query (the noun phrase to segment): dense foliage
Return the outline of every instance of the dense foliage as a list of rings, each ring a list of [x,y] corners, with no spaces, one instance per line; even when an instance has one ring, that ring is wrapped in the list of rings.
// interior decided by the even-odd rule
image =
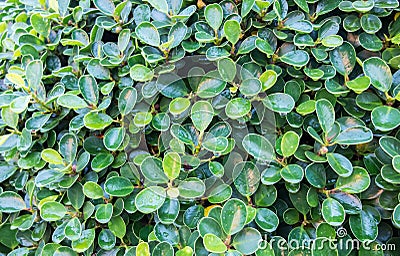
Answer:
[[[171,255],[342,255],[395,255],[400,248],[400,113],[399,109],[400,93],[400,25],[398,0],[343,1],[339,0],[224,0],[220,2],[171,0],[46,0],[7,0],[0,3],[0,183],[0,253],[6,255]],[[356,247],[354,241],[369,245]]]

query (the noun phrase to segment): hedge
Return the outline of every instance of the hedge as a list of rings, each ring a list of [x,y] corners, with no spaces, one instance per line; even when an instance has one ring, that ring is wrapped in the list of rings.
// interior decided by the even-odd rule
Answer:
[[[0,4],[0,255],[135,255],[139,256],[156,255],[278,255],[397,255],[400,245],[400,109],[400,33],[399,4],[398,0],[234,0],[213,1],[171,0],[6,0]]]

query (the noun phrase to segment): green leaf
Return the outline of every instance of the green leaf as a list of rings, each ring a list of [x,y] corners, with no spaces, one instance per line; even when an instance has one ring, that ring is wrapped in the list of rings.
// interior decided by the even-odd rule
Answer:
[[[279,167],[272,165],[271,165],[268,167],[262,172],[261,177],[261,182],[266,185],[272,185],[276,183],[281,180],[280,169]]]
[[[330,12],[337,8],[339,5],[340,1],[336,0],[321,0],[323,1],[318,1],[318,3],[316,9],[316,14],[318,15],[322,15]]]
[[[118,99],[118,108],[122,115],[126,115],[130,113],[133,109],[136,103],[137,99],[137,93],[136,89],[131,87],[126,87],[128,88],[124,88],[121,92]]]
[[[381,169],[381,175],[383,180],[392,184],[400,184],[400,173],[397,172],[391,165],[387,164],[388,165],[384,165]]]
[[[54,164],[63,164],[63,160],[61,156],[56,150],[49,148],[42,150],[41,155],[42,159],[49,163]]]
[[[99,91],[96,80],[91,76],[86,75],[88,76],[84,76],[80,77],[78,81],[79,89],[83,97],[89,104],[93,105],[97,105],[99,97]]]
[[[104,187],[105,192],[112,196],[114,196],[121,197],[126,196],[133,192],[134,188],[132,184],[128,179],[124,177],[115,176],[106,180]]]
[[[146,44],[157,47],[160,45],[160,37],[159,33],[157,29],[152,23],[148,22],[142,22],[136,27],[135,32],[138,38]],[[162,2],[162,0],[157,0],[153,2],[159,1]]]
[[[311,33],[313,29],[313,26],[311,22],[306,20],[298,20],[295,22],[285,22],[284,24],[286,29],[294,30],[295,31],[299,33]]]
[[[370,84],[370,78],[367,76],[362,76],[347,82],[346,85],[347,87],[357,93],[360,93],[368,89]]]
[[[228,148],[229,144],[229,140],[227,138],[220,136],[218,137],[207,137],[206,140],[204,140],[202,145],[206,150],[217,153],[220,153],[224,151]]]
[[[147,214],[155,211],[160,208],[163,204],[165,200],[166,194],[164,188],[156,186],[152,186],[144,189],[138,193],[135,199],[135,204],[138,210],[143,213]]]
[[[392,219],[393,223],[397,225],[398,226],[400,226],[400,204],[398,204],[393,211],[392,215]]]
[[[158,158],[151,156],[147,156],[142,162],[140,166],[142,173],[146,180],[147,181],[152,183],[159,184],[167,183],[170,177],[166,175],[171,175],[173,176],[177,174],[172,172],[168,173],[172,170],[168,170],[164,169],[163,171],[163,162]],[[171,164],[172,162],[173,161],[181,161],[179,157],[179,160],[174,155],[174,159],[170,159],[170,157],[167,157],[166,161]],[[175,172],[176,171],[178,167],[177,166],[178,162],[174,162],[175,167],[173,167]]]
[[[329,196],[338,201],[344,208],[346,213],[351,214],[358,214],[361,212],[362,206],[361,200],[355,195],[354,195],[339,191],[334,191],[330,192]]]
[[[183,223],[188,227],[193,229],[194,228],[195,228],[198,222],[204,215],[204,208],[200,205],[192,205],[194,206],[190,206],[184,213],[183,218]]]
[[[152,114],[148,112],[140,112],[136,114],[133,121],[134,121],[134,124],[138,127],[143,127],[149,124],[152,120]]]
[[[222,184],[212,189],[209,194],[208,201],[211,203],[221,203],[227,200],[231,197],[232,193],[232,189],[229,185],[225,184]]]
[[[152,121],[152,125],[156,130],[161,131],[165,131],[169,129],[170,127],[170,118],[168,114],[164,113],[159,113],[154,116],[153,117]]]
[[[106,114],[105,114],[98,112],[93,111],[88,113],[84,116],[83,122],[84,120],[84,125],[88,128],[94,130],[101,130],[105,128],[110,125],[113,121],[113,119],[109,116]]]
[[[321,41],[321,42],[323,46],[328,47],[337,47],[342,45],[343,43],[343,38],[341,36],[337,35],[331,35],[326,37]]]
[[[112,219],[108,222],[108,226],[111,232],[117,237],[121,239],[125,236],[126,232],[126,225],[124,221],[121,216],[115,216],[111,218]]]
[[[249,97],[250,96],[254,96],[258,94],[262,89],[262,85],[259,79],[250,79],[243,80],[239,88],[240,92],[244,95]]]
[[[232,82],[234,79],[236,75],[236,64],[232,59],[228,58],[225,58],[218,60],[217,64],[218,68],[218,71],[221,76],[222,79],[227,82]]]
[[[11,111],[10,107],[6,106],[8,107],[3,107],[1,110],[1,116],[3,120],[4,123],[11,127],[16,128],[18,124],[18,120],[19,118],[18,114],[15,113]]]
[[[379,31],[382,27],[382,23],[381,21],[376,15],[372,14],[365,14],[363,15],[362,15],[360,20],[361,22],[361,26],[366,33],[373,34]]]
[[[297,50],[295,51],[290,51],[286,53],[282,56],[280,58],[281,61],[289,65],[296,67],[302,67],[306,65],[308,63],[309,59],[309,55],[306,51],[302,50]]]
[[[103,13],[109,16],[112,16],[115,10],[115,6],[112,0],[94,0],[93,2],[96,7]]]
[[[101,187],[101,186],[96,183],[91,181],[88,181],[84,184],[83,189],[83,193],[89,198],[93,199],[97,199],[102,198],[104,193],[102,188]]]
[[[283,218],[285,222],[286,223],[290,225],[298,223],[300,218],[299,217],[299,213],[296,209],[292,208],[288,208],[283,214]]]
[[[225,108],[225,112],[228,117],[232,119],[237,119],[242,117],[246,115],[250,112],[251,108],[251,103],[249,100],[242,98],[234,98],[228,102]]]
[[[256,36],[250,36],[243,40],[239,47],[238,52],[237,50],[237,55],[250,53],[250,52],[256,48],[256,45],[255,45],[257,38]]]
[[[381,50],[383,46],[382,40],[377,36],[374,34],[361,33],[359,36],[359,41],[362,47],[370,51],[376,52]]]
[[[58,202],[54,201],[48,201],[50,202],[46,202],[41,206],[40,211],[40,215],[43,220],[48,221],[50,222],[59,220],[63,218],[66,213],[66,210],[64,205]]]
[[[1,237],[0,235],[0,243],[5,246],[11,249],[14,249],[17,245],[18,247],[19,243],[16,238],[16,232],[17,234],[18,230],[13,230],[11,229],[11,225],[7,223],[2,223],[4,224],[0,226],[0,231],[2,235]]]
[[[235,20],[229,20],[224,23],[224,32],[226,37],[228,41],[234,45],[238,42],[239,39],[241,34],[241,30],[239,22]]]
[[[69,221],[65,227],[64,233],[69,240],[74,241],[80,238],[82,230],[81,224],[78,218],[76,216]]]
[[[206,234],[203,238],[204,247],[210,252],[215,253],[224,253],[227,249],[226,245],[223,242],[219,237],[215,235],[210,233],[211,234]]]
[[[273,70],[266,70],[259,78],[262,84],[262,90],[264,91],[270,89],[276,82],[278,77],[277,73]]]
[[[226,82],[221,79],[208,76],[204,76],[201,80],[197,88],[197,95],[201,98],[212,98],[216,96],[222,92],[225,88],[226,84]]]
[[[96,59],[92,59],[87,65],[87,69],[90,75],[91,75],[95,78],[103,80],[109,80],[110,78],[110,70],[100,64],[100,60]]]
[[[113,205],[110,203],[106,203],[108,204],[102,204],[98,205],[98,207],[95,213],[95,219],[100,223],[104,224],[109,222],[112,216],[113,212]]]
[[[31,97],[29,96],[21,96],[13,100],[10,104],[11,111],[17,114],[19,114],[25,111],[28,107],[29,101],[30,103]]]
[[[316,112],[318,119],[319,122],[323,131],[324,131],[326,135],[332,128],[334,124],[335,120],[335,113],[334,108],[331,103],[331,102],[325,99],[321,99],[316,102]]]
[[[292,111],[295,105],[294,99],[288,94],[282,93],[274,93],[267,96],[267,97],[262,100],[263,104],[269,109],[275,112],[286,114]]]
[[[148,0],[146,1],[152,5],[150,6],[152,6],[159,11],[164,13],[168,14],[168,10],[169,10],[168,6],[167,1],[163,0]]]
[[[212,4],[210,4],[206,6],[204,12],[205,18],[207,22],[214,30],[218,30],[222,23],[223,19],[223,11],[220,5],[216,3]]]
[[[267,54],[268,57],[272,56],[274,53],[274,51],[271,46],[268,42],[259,38],[257,38],[255,42],[255,45],[257,49],[266,54]]]
[[[270,142],[263,136],[253,133],[248,133],[243,139],[242,144],[245,150],[257,160],[264,161],[271,161],[274,157],[274,149]]]
[[[100,247],[101,248],[105,250],[110,250],[114,248],[116,242],[116,238],[114,234],[108,229],[102,229],[99,234],[98,237],[98,243]]]
[[[290,164],[281,169],[281,175],[284,180],[290,183],[299,183],[303,179],[304,175],[303,169],[299,165],[295,164]]]
[[[62,156],[67,163],[70,163],[74,161],[77,153],[78,144],[76,136],[72,133],[67,133],[60,139],[59,146],[59,151]]]
[[[353,234],[356,238],[362,242],[367,241],[374,241],[378,235],[378,228],[377,224],[378,224],[376,220],[370,211],[363,209],[360,214],[350,216],[349,220],[350,228]]]
[[[310,208],[310,207],[307,202],[308,186],[304,185],[306,184],[302,184],[301,183],[300,188],[296,193],[289,193],[289,197],[292,203],[297,210],[304,215],[305,215],[309,212]]]
[[[180,45],[185,38],[186,34],[188,30],[187,26],[183,23],[182,22],[178,22],[172,26],[170,30],[168,36],[170,42],[172,39],[172,42],[168,49],[170,49],[174,48]]]
[[[370,78],[371,83],[374,87],[383,92],[387,92],[390,89],[393,79],[390,68],[389,67],[383,60],[377,57],[371,57],[363,62],[363,70],[365,75]]]
[[[356,53],[353,46],[349,43],[348,42],[344,42],[341,46],[337,47],[329,53],[330,60],[332,64],[335,68],[337,72],[346,77],[351,73],[355,66],[356,62]]]
[[[392,160],[392,162],[393,168],[397,171],[395,172],[399,172],[400,174],[400,155],[396,155],[398,156],[394,156]]]
[[[338,189],[344,192],[351,193],[360,193],[366,190],[369,186],[371,181],[370,182],[370,177],[368,173],[365,169],[361,167],[356,166],[354,167],[353,168],[353,172],[350,176],[346,177],[343,177],[339,176],[336,183],[336,189]]]
[[[129,42],[131,38],[131,33],[130,29],[124,29],[119,33],[118,38],[118,48],[121,52],[125,50],[128,46]]]
[[[234,238],[232,244],[236,250],[245,255],[250,255],[257,251],[258,248],[259,250],[259,244],[261,240],[261,235],[259,231],[253,228],[249,227],[247,227],[240,231]]]
[[[296,151],[299,145],[300,138],[298,134],[297,133],[292,131],[287,131],[283,136],[281,142],[281,150],[284,157],[288,157],[294,154]]]
[[[211,217],[203,217],[198,223],[198,230],[200,234],[200,236],[204,237],[207,234],[212,234],[218,237],[224,237],[222,229],[218,221],[215,219]]]
[[[48,37],[50,32],[50,23],[47,18],[43,17],[42,16],[40,13],[35,13],[30,17],[30,21],[32,25],[32,26],[38,33],[44,37]]]
[[[374,126],[377,130],[384,131],[384,132],[393,130],[394,129],[400,125],[400,111],[396,108],[395,108],[388,106],[379,106],[375,108],[374,108],[371,113],[371,120]]]
[[[343,177],[347,177],[351,175],[353,171],[353,167],[352,164],[349,159],[348,159],[344,156],[338,153],[328,153],[326,154],[328,162],[331,167],[339,176]]]
[[[174,246],[178,244],[179,242],[179,233],[176,227],[172,224],[166,225],[161,223],[157,223],[154,228],[154,233],[157,239],[162,242],[166,242],[171,245]]]
[[[169,105],[169,111],[174,115],[179,115],[186,111],[190,106],[190,104],[191,104],[189,99],[179,97],[172,100]]]
[[[157,211],[157,213],[160,219],[160,222],[164,224],[173,224],[176,219],[178,216],[180,208],[180,204],[178,200],[176,199],[167,197],[162,205]]]
[[[255,193],[259,185],[260,177],[260,173],[258,168],[254,163],[247,161],[243,161],[236,164],[233,170],[233,172],[232,176],[234,180],[234,184],[239,193],[243,195],[244,196],[250,196]]]
[[[205,131],[211,122],[214,116],[214,110],[212,106],[209,102],[205,101],[198,101],[192,106],[191,111],[191,115],[190,115],[193,125],[200,131]]]
[[[243,0],[242,2],[241,13],[241,17],[243,17],[243,18],[249,14],[252,9],[253,5],[254,7],[255,0]]]
[[[309,100],[300,104],[296,109],[297,112],[302,115],[306,115],[314,112],[316,108],[316,101],[314,100]]]
[[[306,0],[296,0],[294,1],[305,13],[309,13],[309,8],[307,3]]]
[[[373,139],[373,135],[370,129],[367,128],[362,126],[353,126],[355,127],[350,127],[341,132],[334,140],[336,143],[344,145],[355,145],[369,142]]]
[[[323,77],[324,75],[324,71],[319,69],[316,69],[304,68],[304,73],[313,80],[316,81],[317,81]]]
[[[141,82],[143,82],[151,80],[153,78],[154,74],[153,70],[152,70],[141,64],[136,64],[130,68],[130,76],[133,80]]]
[[[186,144],[191,145],[193,144],[192,138],[188,130],[186,129],[182,126],[178,124],[173,124],[171,127],[171,132],[172,136],[173,136],[180,141]]]
[[[79,253],[86,252],[84,251],[88,250],[93,243],[95,238],[95,230],[93,229],[88,229],[83,231],[80,238],[79,239],[72,242],[72,246],[73,250]]]
[[[43,73],[43,65],[42,61],[38,60],[34,60],[30,62],[29,62],[27,66],[26,67],[26,77],[29,87],[33,89],[35,91],[37,91],[39,88]],[[31,20],[32,18],[32,17],[36,15],[37,14],[35,14],[31,16]]]
[[[114,127],[116,128],[112,128],[105,133],[103,141],[106,148],[111,151],[116,151],[121,145],[124,139],[125,135],[125,129],[121,127]]]
[[[209,164],[209,169],[211,173],[215,176],[220,177],[222,177],[224,173],[224,167],[221,163],[214,161],[210,161]]]
[[[0,211],[6,213],[11,213],[18,212],[26,208],[26,205],[22,197],[16,193],[12,191],[5,191],[0,194]]]
[[[321,211],[324,219],[329,225],[334,226],[339,226],[344,222],[345,218],[345,211],[342,205],[336,200],[332,198],[328,198],[323,201]]]
[[[389,136],[384,136],[380,138],[379,143],[383,151],[392,157],[396,157],[399,154],[400,150],[400,140],[395,137]]]
[[[238,233],[244,226],[246,222],[246,218],[247,212],[246,205],[241,200],[237,199],[229,199],[224,205],[221,212],[221,225],[223,229],[226,234],[231,235]]]
[[[114,156],[113,155],[109,153],[101,152],[94,157],[91,163],[91,167],[93,171],[98,172],[100,172],[105,169],[112,164],[114,160]]]
[[[257,213],[255,219],[255,221],[259,227],[268,232],[272,232],[276,230],[279,224],[279,219],[277,215],[274,212],[267,208],[259,208],[258,210],[257,208]]]
[[[162,162],[162,166],[164,170],[165,173],[170,180],[176,179],[179,175],[181,167],[181,159],[178,153],[174,152],[168,152],[164,157]],[[142,164],[142,169],[143,167],[143,162]]]
[[[76,109],[80,109],[88,107],[88,105],[84,100],[77,96],[72,94],[64,94],[66,95],[61,95],[57,100],[57,104],[63,107],[67,108]]]

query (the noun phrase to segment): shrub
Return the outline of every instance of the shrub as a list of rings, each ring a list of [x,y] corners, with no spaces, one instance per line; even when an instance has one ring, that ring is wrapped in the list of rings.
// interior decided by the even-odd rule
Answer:
[[[7,0],[0,4],[0,103],[1,111],[0,134],[0,252],[5,255],[187,255],[374,255],[393,254],[400,241],[398,229],[400,225],[400,131],[400,71],[400,23],[397,0],[342,1],[338,0],[249,0],[220,2],[169,0],[126,1],[112,0]]]

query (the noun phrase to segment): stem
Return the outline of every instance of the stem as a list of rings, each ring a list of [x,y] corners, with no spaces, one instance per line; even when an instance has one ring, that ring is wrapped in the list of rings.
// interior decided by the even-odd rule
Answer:
[[[37,103],[47,110],[51,112],[55,112],[52,108],[48,107],[44,102],[39,99],[35,93],[30,90],[31,89],[25,86],[23,86],[24,91],[28,93],[35,101]]]

